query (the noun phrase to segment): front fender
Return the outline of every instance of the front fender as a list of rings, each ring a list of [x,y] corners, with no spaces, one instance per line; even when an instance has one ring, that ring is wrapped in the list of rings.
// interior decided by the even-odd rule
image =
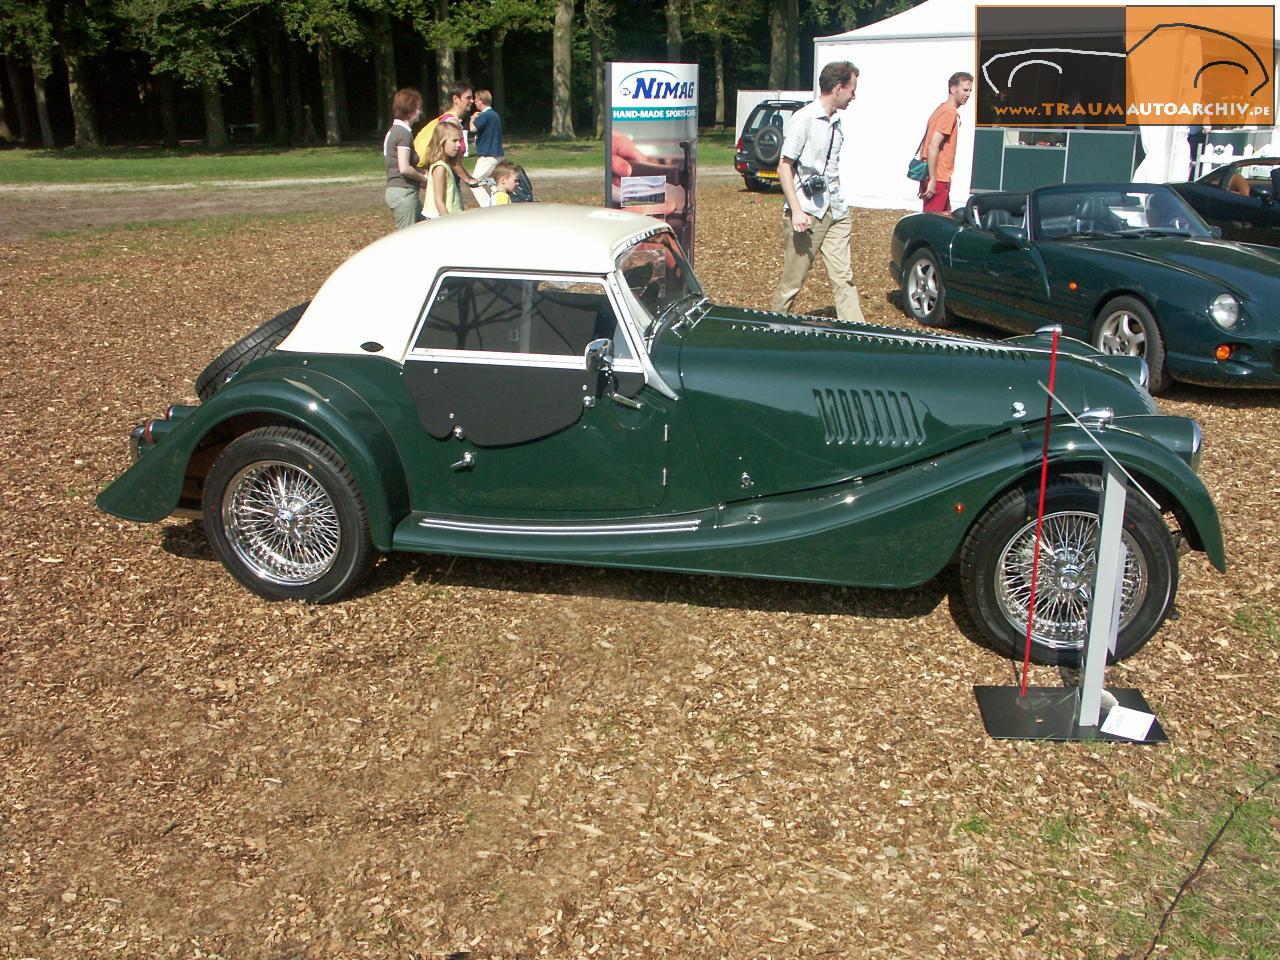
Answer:
[[[394,526],[409,509],[408,483],[396,447],[380,420],[361,398],[339,381],[297,366],[289,370],[272,369],[269,376],[255,376],[247,370],[217,392],[209,401],[180,421],[166,437],[97,496],[97,505],[105,512],[131,521],[155,522],[167,517],[178,505],[189,460],[207,436],[241,417],[265,418],[272,422],[293,422],[330,445],[343,458],[363,496],[372,540],[380,550],[390,551]]]
[[[1122,417],[1115,428],[1086,433],[1074,424],[1055,425],[1051,433],[1050,464],[1054,467],[1068,467],[1074,462],[1098,464],[1103,457],[1092,440],[1100,442],[1164,508],[1177,510],[1192,529],[1186,531],[1192,544],[1205,552],[1218,571],[1226,571],[1225,551],[1219,517],[1207,488],[1184,458],[1197,460],[1199,451],[1175,450],[1132,429],[1150,430],[1163,437],[1185,432],[1189,437],[1193,428],[1183,431],[1176,428],[1192,424],[1183,417]]]

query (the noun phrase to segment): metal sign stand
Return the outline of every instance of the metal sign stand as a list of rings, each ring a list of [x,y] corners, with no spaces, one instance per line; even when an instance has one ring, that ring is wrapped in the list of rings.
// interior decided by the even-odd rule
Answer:
[[[1089,612],[1089,629],[1079,686],[1064,688],[1015,686],[975,686],[974,691],[987,733],[993,738],[1074,741],[1102,740],[1133,743],[1168,743],[1167,735],[1139,690],[1131,688],[1103,689],[1103,678],[1108,653],[1115,653],[1127,551],[1122,538],[1124,510],[1129,491],[1126,471],[1086,429],[1086,433],[1104,453],[1105,483],[1100,497],[1099,532],[1092,597]],[[1103,732],[1099,723],[1105,698],[1108,712],[1116,705],[1153,717],[1143,736],[1129,735],[1124,736]],[[1048,388],[1044,388],[1054,402],[1061,403]]]

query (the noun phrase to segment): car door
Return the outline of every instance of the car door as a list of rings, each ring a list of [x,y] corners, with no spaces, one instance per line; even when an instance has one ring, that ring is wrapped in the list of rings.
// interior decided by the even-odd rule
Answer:
[[[981,225],[968,223],[958,231],[952,242],[951,255],[954,276],[965,285],[963,293],[974,318],[1015,331],[1032,330],[1043,324],[1047,306],[1042,262],[1033,245],[1021,246],[999,237],[994,232],[996,214],[1005,213],[1004,221],[1018,226],[1017,220],[1004,211],[991,211],[982,215],[985,223]]]
[[[418,461],[432,463],[431,477],[411,478],[417,509],[466,514],[524,514],[535,517],[582,513],[610,514],[642,511],[660,504],[666,493],[665,428],[671,400],[645,387],[644,374],[609,286],[599,277],[447,273],[438,280],[405,361],[404,376],[422,431],[411,440],[424,448]],[[585,346],[602,338],[611,339],[615,356],[612,373],[588,370]]]

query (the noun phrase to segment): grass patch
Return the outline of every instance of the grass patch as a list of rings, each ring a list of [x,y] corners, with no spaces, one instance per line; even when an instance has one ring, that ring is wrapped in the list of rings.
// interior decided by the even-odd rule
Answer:
[[[983,815],[974,815],[959,822],[957,825],[957,830],[977,835],[986,835],[990,828],[989,822]]]
[[[89,153],[70,148],[50,151],[16,149],[0,151],[0,185],[17,186],[42,184],[63,185],[118,183],[134,185],[163,185],[201,183],[222,180],[262,180],[343,177],[377,179],[384,175],[379,142],[330,147],[280,148],[245,146],[217,152],[194,147],[172,150],[150,147],[120,147]],[[587,139],[562,142],[543,137],[508,138],[505,144],[508,157],[528,168],[604,169],[604,149],[602,140]],[[699,164],[706,166],[732,165],[733,158],[732,131],[705,131],[699,137]]]
[[[1136,877],[1146,875],[1161,895],[1144,913],[1121,913],[1115,928],[1138,957],[1144,957],[1160,926],[1163,915],[1180,888],[1184,891],[1162,929],[1154,956],[1176,960],[1221,957],[1237,960],[1280,960],[1280,785],[1273,779],[1267,788],[1245,798],[1232,815],[1228,805],[1187,839],[1180,858],[1171,844],[1154,847],[1129,860],[1126,867]],[[1187,863],[1185,848],[1202,852],[1223,831],[1198,873],[1194,873],[1197,860]],[[1250,770],[1262,781],[1262,771]]]
[[[1249,636],[1269,646],[1274,646],[1280,643],[1280,619],[1275,612],[1266,607],[1258,605],[1250,605],[1238,611],[1233,618],[1233,623]]]

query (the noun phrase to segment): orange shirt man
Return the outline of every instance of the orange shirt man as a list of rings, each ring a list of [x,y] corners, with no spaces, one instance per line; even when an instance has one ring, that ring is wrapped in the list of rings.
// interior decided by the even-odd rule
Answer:
[[[954,168],[959,129],[958,109],[968,101],[972,91],[973,76],[966,72],[957,72],[950,77],[948,83],[949,96],[930,116],[921,146],[920,158],[928,161],[929,177],[920,187],[919,197],[923,200],[923,212],[950,212],[949,191]]]

